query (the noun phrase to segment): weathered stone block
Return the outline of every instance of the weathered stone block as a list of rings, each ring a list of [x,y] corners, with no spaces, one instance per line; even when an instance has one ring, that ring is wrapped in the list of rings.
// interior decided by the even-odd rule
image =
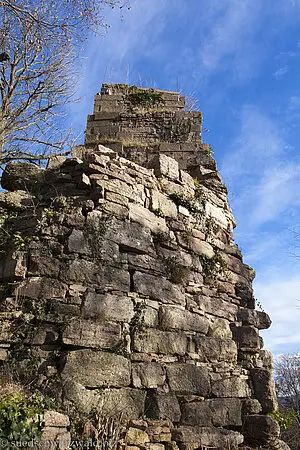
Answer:
[[[248,443],[257,445],[258,444],[267,444],[271,441],[279,437],[280,433],[280,428],[278,423],[275,419],[270,416],[262,415],[250,415],[245,417],[243,428],[243,432]]]
[[[143,226],[148,228],[154,233],[167,233],[168,229],[166,224],[165,219],[157,216],[152,212],[140,205],[135,203],[129,203],[129,218],[131,221],[136,222]]]
[[[254,368],[250,372],[254,390],[255,396],[261,404],[263,413],[271,412],[278,409],[277,397],[275,388],[275,384],[272,372],[269,370],[261,368]]]
[[[109,288],[126,292],[130,291],[130,276],[128,271],[108,265],[102,266],[91,261],[79,260],[74,260],[69,262],[67,266],[62,270],[60,275],[61,279],[71,284],[75,282],[80,283],[94,284],[99,285],[103,289]]]
[[[154,213],[157,212],[161,212],[164,216],[173,218],[177,219],[177,208],[173,201],[169,199],[164,195],[158,191],[154,190],[152,190],[151,195],[151,208]]]
[[[126,296],[120,296],[109,294],[97,294],[93,292],[88,292],[85,298],[84,303],[83,311],[84,317],[91,318],[96,318],[101,321],[114,320],[122,322],[130,322],[130,321],[134,315],[134,311],[132,299]]]
[[[62,372],[63,378],[71,378],[75,381],[87,387],[91,387],[114,386],[118,387],[129,386],[130,382],[130,362],[124,357],[114,354],[105,352],[89,350],[76,350],[68,353],[65,366]]]
[[[161,353],[167,355],[169,354],[174,355],[183,355],[186,353],[187,345],[187,337],[184,333],[176,332],[166,332],[150,329],[143,332],[138,333],[134,338],[134,351],[146,353]]]
[[[145,409],[147,417],[151,419],[169,419],[173,422],[179,422],[181,415],[179,404],[176,395],[172,393],[167,394],[159,393],[156,391],[149,391],[146,400]]]
[[[139,223],[133,222],[119,222],[110,225],[105,235],[107,239],[109,239],[117,244],[122,252],[134,253],[143,254],[154,254],[154,249],[152,236],[149,228],[141,227]]]
[[[262,409],[261,405],[257,399],[253,399],[247,398],[249,399],[243,399],[242,402],[242,413],[245,417],[245,415],[250,415],[257,414],[261,413]]]
[[[177,161],[163,154],[157,154],[150,160],[148,166],[149,168],[153,168],[154,170],[155,175],[159,178],[163,176],[165,176],[173,180],[178,180],[179,176],[179,169]]]
[[[31,164],[24,162],[13,162],[6,165],[5,169],[2,175],[1,182],[2,188],[11,191],[21,190],[29,192],[32,187],[34,187],[44,172],[45,171],[35,164]]]
[[[259,335],[257,329],[251,326],[236,326],[232,328],[233,339],[237,342],[239,350],[254,352],[258,352],[260,348],[260,342]]]
[[[126,444],[133,445],[141,445],[150,442],[149,437],[146,432],[137,428],[130,427],[127,431],[126,434]]]
[[[181,288],[173,283],[162,277],[160,279],[158,284],[157,281],[157,277],[147,274],[139,272],[135,272],[133,276],[134,291],[160,301],[164,303],[185,305],[185,296]]]
[[[38,447],[44,449],[54,450],[58,448],[60,450],[67,450],[70,448],[71,440],[71,433],[64,428],[52,427],[45,427],[43,431],[41,439]]]
[[[146,392],[139,389],[123,388],[121,389],[105,389],[101,394],[97,403],[96,408],[101,413],[108,416],[115,416],[121,413],[124,420],[129,419],[137,419],[143,416],[145,411],[145,404]]]
[[[209,243],[194,237],[192,237],[189,241],[189,246],[191,250],[198,254],[202,255],[208,258],[212,258],[213,257],[215,253],[212,246]]]
[[[230,321],[235,321],[238,310],[237,305],[228,302],[216,297],[204,297],[203,294],[195,297],[197,303],[202,311],[218,317],[227,319]]]
[[[44,426],[47,427],[66,427],[70,426],[70,422],[69,417],[65,415],[55,411],[46,411],[44,415]]]
[[[17,296],[27,297],[37,299],[48,299],[64,297],[66,293],[67,289],[66,285],[57,280],[44,277],[31,277],[18,285],[15,291]]]
[[[246,381],[238,377],[232,377],[223,379],[217,381],[212,384],[212,394],[217,397],[238,397],[236,398],[251,397],[251,391]]]
[[[218,338],[225,338],[232,339],[232,333],[230,327],[230,323],[228,320],[220,318],[216,318],[212,324],[211,323],[209,328],[208,335],[208,336]]]
[[[251,325],[261,330],[262,329],[266,329],[270,327],[272,322],[271,321],[270,317],[265,313],[266,312],[247,309],[240,309],[238,315],[237,320],[243,322],[243,325]]]
[[[228,362],[232,362],[237,360],[237,348],[235,342],[229,339],[213,338],[203,336],[193,337],[196,347],[196,351],[199,356],[201,361],[208,362],[224,361]]]
[[[168,382],[171,390],[176,392],[178,394],[193,394],[206,397],[210,391],[210,384],[209,377],[207,369],[190,364],[171,364],[167,366],[167,372]]]
[[[237,446],[244,441],[243,435],[237,432],[232,431],[220,428],[207,427],[203,427],[195,426],[196,427],[180,426],[182,427],[172,429],[172,438],[179,442],[193,442],[198,443],[198,446],[218,447],[223,449]]]
[[[111,348],[117,345],[121,342],[121,327],[119,324],[109,323],[98,323],[85,320],[73,320],[66,328],[62,334],[63,344],[81,347],[102,348]]]
[[[87,254],[87,255],[91,253],[91,249],[89,244],[87,238],[86,234],[82,231],[74,229],[68,239],[68,249],[70,253],[74,253],[73,252],[81,254]]]
[[[188,311],[173,307],[167,306],[161,306],[159,312],[159,317],[160,327],[165,330],[170,330],[174,329],[192,331],[199,332],[205,334],[208,332],[209,326],[209,321],[205,318],[196,313],[192,313]]]
[[[186,425],[203,426],[242,426],[241,408],[241,404],[240,400],[234,398],[226,399],[220,399],[205,400],[201,402],[196,402],[183,404],[181,409],[182,413],[182,417],[181,422]]]
[[[132,378],[133,386],[137,388],[142,388],[155,389],[164,384],[166,377],[166,373],[165,369],[161,364],[154,362],[148,362],[150,363],[132,364]]]

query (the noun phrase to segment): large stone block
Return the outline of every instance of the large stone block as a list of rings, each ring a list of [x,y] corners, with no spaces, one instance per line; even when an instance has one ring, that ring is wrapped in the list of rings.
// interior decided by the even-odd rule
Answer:
[[[165,369],[161,364],[154,362],[145,363],[135,364],[132,365],[132,378],[133,386],[137,388],[155,389],[164,384],[166,377],[166,373]]]
[[[254,368],[250,372],[254,390],[255,398],[258,399],[262,407],[262,410],[265,414],[272,411],[277,410],[278,406],[274,380],[272,372],[269,370],[261,368]]]
[[[232,328],[233,339],[237,342],[239,349],[243,351],[254,352],[258,352],[260,348],[260,340],[259,335],[257,329],[251,326],[236,326]]]
[[[27,192],[36,186],[37,182],[40,180],[44,170],[40,167],[34,164],[30,164],[25,162],[12,162],[6,166],[4,171],[2,175],[1,182],[2,188],[11,191],[22,190]]]
[[[131,298],[126,296],[121,296],[110,294],[97,294],[94,292],[88,292],[85,297],[83,311],[84,317],[89,318],[95,318],[101,321],[114,320],[122,322],[130,322],[130,321],[134,315],[134,310],[133,303]]]
[[[243,443],[244,439],[243,435],[237,432],[232,431],[220,428],[206,427],[194,426],[196,427],[186,426],[180,426],[182,427],[172,429],[172,438],[176,441],[180,442],[193,443],[198,443],[198,446],[226,449],[231,447],[234,448]]]
[[[134,336],[134,351],[138,352],[147,353],[161,353],[167,355],[169,354],[174,355],[185,355],[187,348],[187,337],[184,333],[176,332],[166,332],[150,329],[139,333]]]
[[[139,272],[135,272],[133,276],[134,291],[160,301],[163,303],[176,304],[185,305],[185,296],[181,288],[173,283],[162,277],[160,277],[158,283],[158,278],[152,275],[147,274]]]
[[[146,392],[142,390],[138,389],[126,388],[120,389],[105,389],[101,394],[95,407],[100,413],[106,416],[111,416],[113,417],[122,413],[122,417],[124,420],[133,419],[138,419],[144,415],[145,411],[145,404]]]
[[[179,423],[181,415],[179,404],[176,395],[172,393],[165,394],[154,391],[149,391],[146,400],[145,408],[146,416],[152,419],[169,419],[173,422]]]
[[[196,351],[199,356],[201,361],[206,362],[213,362],[220,361],[233,362],[237,360],[237,347],[234,341],[228,339],[214,338],[202,336],[198,336],[193,338],[196,346]]]
[[[94,388],[106,386],[111,386],[120,387],[129,386],[130,382],[130,362],[125,358],[116,354],[86,349],[82,350],[76,350],[68,353],[65,366],[62,372],[62,378],[70,378],[84,386]]]
[[[238,377],[231,377],[223,379],[217,381],[212,384],[212,394],[216,397],[233,397],[242,398],[251,396],[251,391],[246,381]]]
[[[251,325],[261,330],[266,329],[270,327],[272,322],[271,321],[270,317],[265,312],[248,309],[240,309],[237,317],[238,321],[242,321],[244,326],[245,325]]]
[[[226,319],[230,321],[235,321],[238,312],[238,308],[235,304],[228,302],[216,297],[204,297],[203,294],[195,297],[197,303],[202,311],[215,316]]]
[[[188,311],[173,307],[167,306],[161,306],[159,312],[159,320],[161,329],[170,330],[175,329],[180,330],[193,331],[202,333],[207,334],[209,327],[209,321],[205,318],[196,313],[192,313]]]
[[[242,426],[241,405],[240,400],[232,398],[224,399],[219,398],[219,399],[204,400],[204,401],[183,404],[181,408],[182,415],[181,422],[186,425],[203,426],[214,426],[218,427],[223,426]]]
[[[156,213],[160,212],[163,216],[168,217],[170,217],[176,219],[177,217],[177,208],[173,201],[169,199],[164,195],[158,191],[154,190],[152,190],[151,195],[151,208],[154,213]]]
[[[155,175],[159,178],[163,176],[165,176],[173,180],[178,180],[179,178],[179,171],[178,162],[171,158],[163,154],[157,154],[150,160],[148,166],[149,168],[153,168],[154,170]]]
[[[152,236],[149,228],[141,227],[139,223],[133,222],[119,222],[111,224],[105,235],[107,239],[109,239],[117,244],[122,252],[134,253],[143,254],[154,254],[154,249]]]
[[[128,271],[121,268],[114,267],[109,265],[101,265],[94,263],[96,262],[81,260],[74,260],[69,262],[67,266],[61,271],[60,278],[65,281],[71,284],[76,282],[79,283],[96,284],[104,290],[109,288],[113,290],[118,290],[126,292],[130,292],[130,276]]]
[[[278,423],[275,419],[270,416],[262,415],[250,415],[245,417],[243,429],[243,432],[248,443],[257,445],[259,444],[263,445],[273,441],[280,436],[280,428]]]
[[[215,254],[213,248],[209,243],[195,237],[192,237],[189,241],[189,248],[196,253],[204,256],[208,258],[212,258]]]
[[[91,249],[86,235],[83,231],[74,229],[68,239],[68,249],[70,253],[76,252],[75,253],[90,255],[89,254],[91,253]]]
[[[32,277],[19,284],[16,288],[15,292],[17,296],[22,297],[26,297],[36,299],[41,299],[45,300],[48,299],[65,297],[67,286],[56,279],[52,279],[44,277]]]
[[[100,323],[84,320],[73,320],[65,329],[62,336],[63,344],[81,347],[102,348],[110,348],[114,347],[120,343],[122,338],[121,335],[121,327],[119,324],[109,323]]]
[[[135,203],[129,203],[129,219],[134,222],[136,222],[142,226],[142,227],[146,227],[152,231],[150,232],[157,233],[167,233],[168,230],[165,219],[159,217],[152,212],[140,205]]]
[[[126,433],[126,444],[131,445],[141,445],[150,442],[148,434],[144,431],[137,428],[129,427],[129,428]]]
[[[206,397],[210,391],[210,382],[208,373],[207,369],[190,364],[178,364],[177,363],[173,364],[167,365],[167,372],[168,382],[170,389],[178,394],[193,394]]]

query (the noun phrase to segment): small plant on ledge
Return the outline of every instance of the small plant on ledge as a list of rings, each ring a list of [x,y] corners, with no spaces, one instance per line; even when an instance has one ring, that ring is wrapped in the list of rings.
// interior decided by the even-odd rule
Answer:
[[[140,89],[136,89],[136,90],[128,95],[128,98],[130,102],[133,107],[141,107],[152,108],[158,105],[164,104],[165,102],[161,94],[155,91],[151,91]]]

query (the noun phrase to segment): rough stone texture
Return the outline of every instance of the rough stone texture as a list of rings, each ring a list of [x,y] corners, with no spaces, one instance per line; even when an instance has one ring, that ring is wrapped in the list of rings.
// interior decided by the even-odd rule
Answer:
[[[260,415],[250,415],[245,417],[244,424],[244,430],[245,438],[249,444],[255,444],[259,441],[263,444],[267,444],[274,439],[279,437],[280,433],[280,428],[278,422],[270,416]]]
[[[238,426],[242,426],[241,409],[241,402],[237,399],[210,399],[212,400],[207,400],[184,404],[181,409],[182,411],[182,423],[186,425],[201,426],[214,426],[219,427]]]
[[[230,377],[232,378],[222,379],[217,381],[213,383],[211,391],[214,396],[219,397],[238,397],[236,398],[251,397],[251,391],[246,381],[238,377]]]
[[[2,186],[9,191],[0,193],[0,210],[4,221],[0,252],[0,316],[2,327],[0,334],[0,361],[7,365],[18,351],[17,369],[24,373],[29,361],[37,370],[33,385],[52,393],[68,408],[88,415],[95,411],[108,417],[114,417],[122,412],[124,420],[124,439],[120,447],[135,450],[194,450],[203,447],[233,449],[242,443],[245,435],[253,448],[264,445],[267,438],[278,439],[278,431],[271,418],[263,415],[276,408],[272,357],[262,346],[259,330],[270,327],[271,321],[267,314],[256,310],[252,286],[255,271],[243,262],[242,254],[233,240],[233,230],[236,224],[227,199],[227,192],[213,158],[209,154],[209,146],[201,141],[201,113],[184,111],[185,100],[179,93],[141,89],[124,85],[104,85],[100,94],[96,94],[94,113],[88,117],[85,145],[78,146],[70,158],[51,158],[47,169],[24,163],[7,164],[2,177]],[[67,420],[48,413],[44,435],[68,441]],[[157,104],[142,103],[147,98],[161,99]]]
[[[158,353],[176,355],[185,355],[187,348],[187,337],[184,333],[174,332],[166,332],[155,330],[149,330],[137,334],[134,338],[134,350],[138,352],[153,353]]]
[[[127,359],[121,356],[110,353],[88,350],[76,350],[68,354],[66,363],[62,373],[63,377],[70,377],[79,382],[85,386],[89,387],[116,386],[116,387],[129,386],[130,382],[130,364]]]
[[[167,372],[168,382],[171,390],[179,394],[193,394],[203,396],[205,397],[209,395],[210,391],[210,384],[209,377],[207,369],[193,365],[189,364],[171,364],[167,366]]]
[[[64,344],[82,347],[99,348],[111,348],[119,344],[121,340],[121,328],[119,324],[101,323],[94,323],[89,321],[75,320],[70,323],[63,332],[62,337]]]
[[[154,362],[145,363],[135,364],[132,365],[132,379],[134,387],[138,388],[142,388],[155,389],[164,384],[166,377],[166,373],[164,368],[161,364]]]
[[[159,311],[160,323],[161,328],[167,330],[177,329],[178,330],[194,331],[202,333],[207,334],[209,328],[209,324],[208,320],[198,314],[194,314],[190,312],[180,309],[174,307],[166,306],[167,307],[162,306]]]
[[[146,403],[145,407],[146,415],[152,419],[170,419],[171,421],[176,423],[180,421],[181,413],[179,403],[177,398],[174,393],[167,393],[167,394],[150,391],[146,399]]]
[[[275,388],[275,383],[273,378],[269,370],[260,368],[251,369],[251,375],[254,389],[255,397],[258,399],[262,406],[263,413],[267,413],[276,410],[278,406]]]

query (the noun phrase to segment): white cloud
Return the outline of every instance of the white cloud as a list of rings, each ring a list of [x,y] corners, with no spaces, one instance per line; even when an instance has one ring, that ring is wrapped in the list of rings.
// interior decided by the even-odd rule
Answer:
[[[221,171],[231,190],[236,193],[232,205],[239,223],[245,230],[256,229],[267,222],[280,220],[280,225],[287,222],[286,218],[292,208],[300,208],[300,198],[294,193],[300,191],[300,165],[298,161],[288,154],[288,146],[279,124],[253,106],[245,105],[239,115],[241,122],[236,136],[228,147],[222,164]]]
[[[282,67],[278,69],[274,72],[273,73],[272,75],[278,80],[282,78],[283,78],[283,76],[288,72],[288,68],[289,67],[285,66],[283,67]]]
[[[214,15],[214,23],[206,39],[201,47],[200,54],[202,62],[207,70],[214,71],[222,66],[226,58],[231,57],[230,66],[237,71],[242,69],[243,65],[240,60],[250,59],[253,60],[254,54],[250,52],[247,54],[248,47],[252,42],[255,37],[255,32],[260,22],[260,13],[262,4],[248,0],[229,0],[226,2],[221,2],[224,10],[220,11],[220,7],[215,7]],[[215,0],[212,4],[216,6]]]
[[[266,348],[270,349],[276,353],[280,352],[299,351],[300,335],[299,321],[300,309],[300,276],[289,277],[284,269],[280,274],[273,274],[273,278],[268,280],[261,274],[260,279],[261,281],[254,284],[255,290],[255,294],[261,302],[263,307],[270,316],[273,322],[271,328],[263,333]]]

